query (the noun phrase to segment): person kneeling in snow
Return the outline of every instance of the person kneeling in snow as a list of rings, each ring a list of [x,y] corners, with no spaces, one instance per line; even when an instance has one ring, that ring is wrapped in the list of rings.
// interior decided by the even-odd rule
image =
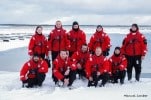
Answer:
[[[89,52],[88,53],[88,48],[87,44],[83,44],[81,47],[81,49],[73,54],[72,57],[73,62],[75,62],[77,67],[77,74],[79,75],[79,79],[85,79],[86,75],[85,73],[85,69],[86,63],[90,56],[91,56]]]
[[[120,47],[116,47],[114,51],[114,54],[110,57],[109,62],[112,74],[111,78],[113,83],[118,83],[118,79],[120,79],[120,83],[123,84],[124,84],[124,80],[126,73],[127,61],[125,57],[126,56],[121,55],[121,52]]]
[[[26,83],[27,83],[26,87],[28,88],[32,88],[34,86],[42,86],[43,81],[45,80],[45,76],[47,76],[44,74],[48,72],[48,66],[45,60],[42,59],[38,54],[34,54],[32,58],[33,59],[31,59],[23,65],[23,66],[20,72],[20,79],[23,83],[23,88]]]
[[[55,84],[59,86],[70,86],[68,87],[72,86],[73,82],[76,78],[76,66],[75,64],[71,62],[71,60],[68,56],[68,52],[66,50],[62,50],[61,52],[60,50],[60,53],[54,61],[53,64],[53,73]]]
[[[99,80],[102,80],[102,84],[101,82],[100,87],[104,86],[108,80],[109,76],[109,68],[110,70],[109,65],[107,58],[103,56],[102,50],[101,47],[96,47],[95,54],[91,57],[89,59],[86,64],[86,74],[89,81],[88,82],[88,87],[93,86],[95,86],[96,87],[98,83]]]

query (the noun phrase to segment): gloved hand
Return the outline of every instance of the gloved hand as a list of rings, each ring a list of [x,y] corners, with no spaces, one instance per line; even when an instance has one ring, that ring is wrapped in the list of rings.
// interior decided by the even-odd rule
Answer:
[[[103,52],[103,56],[108,56],[109,54],[110,49],[108,48],[104,51]]]

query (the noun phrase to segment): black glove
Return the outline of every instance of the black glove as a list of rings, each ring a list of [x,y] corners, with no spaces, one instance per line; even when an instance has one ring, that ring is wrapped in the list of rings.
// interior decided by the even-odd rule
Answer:
[[[22,83],[22,87],[24,88],[25,87],[25,83],[27,83],[27,80],[23,80]]]
[[[109,48],[104,51],[103,52],[103,56],[108,56],[109,54],[110,49]]]
[[[50,60],[51,59],[47,58],[44,60],[47,62],[48,66],[48,68],[51,68]]]

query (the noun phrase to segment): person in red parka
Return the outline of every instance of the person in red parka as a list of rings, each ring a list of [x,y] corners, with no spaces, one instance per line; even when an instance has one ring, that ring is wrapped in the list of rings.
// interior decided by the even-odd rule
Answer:
[[[84,79],[82,78],[86,77],[85,71],[86,63],[90,56],[91,56],[88,50],[88,48],[87,44],[83,44],[80,50],[79,50],[72,55],[72,59],[74,63],[75,61],[77,68],[77,72],[79,75],[79,79]]]
[[[41,55],[35,54],[34,54],[32,58],[33,59],[31,59],[23,65],[23,66],[20,72],[20,80],[21,80],[23,84],[23,88],[25,83],[26,84],[27,83],[26,87],[28,88],[32,88],[34,86],[42,86],[43,81],[45,80],[45,76],[47,76],[44,74],[48,72],[48,66],[45,60],[44,60],[39,56]]]
[[[112,78],[111,78],[113,83],[118,83],[118,79],[120,79],[120,84],[124,84],[125,75],[126,75],[127,61],[124,55],[121,54],[121,48],[119,47],[115,47],[114,53],[109,59],[110,69],[111,67]]]
[[[102,48],[103,54],[104,56],[108,56],[109,55],[110,45],[111,47],[110,43],[110,39],[108,35],[106,35],[108,34],[103,31],[103,27],[100,25],[98,25],[96,31],[90,39],[90,41],[88,45],[91,53],[94,54],[96,47],[100,46]]]
[[[93,86],[95,86],[96,87],[98,83],[99,80],[102,80],[102,84],[101,82],[100,87],[105,86],[106,82],[108,81],[110,68],[109,63],[107,58],[103,56],[101,47],[96,47],[95,54],[91,57],[89,59],[86,64],[86,75],[89,81],[88,82],[88,87]]]
[[[42,34],[42,30],[43,30],[42,26],[37,26],[36,29],[35,33],[30,40],[28,48],[28,53],[32,58],[33,54],[35,54],[36,53],[40,55],[42,59],[43,58],[44,60],[45,56],[49,56],[48,55],[47,40],[45,36]]]
[[[72,86],[73,83],[76,78],[76,66],[71,60],[68,56],[68,55],[67,51],[63,50],[65,51],[62,50],[56,59],[54,60],[53,65],[53,73],[55,84],[59,86],[70,86],[68,87]]]
[[[69,52],[70,57],[71,57],[73,53],[81,49],[82,44],[85,44],[86,42],[86,36],[84,32],[79,28],[79,25],[77,21],[74,21],[72,27],[72,31],[71,29],[68,33],[68,39],[70,40],[70,44],[71,46]]]
[[[52,61],[54,61],[54,60],[58,55],[61,50],[69,50],[70,46],[70,41],[68,40],[66,30],[65,31],[62,27],[62,25],[61,21],[56,21],[55,29],[53,29],[50,33],[48,41],[49,54],[53,55],[52,56]]]
[[[147,52],[147,41],[145,37],[142,33],[139,32],[139,29],[137,24],[132,24],[130,31],[129,35],[128,33],[127,35],[123,41],[122,49],[122,53],[126,56],[128,62],[127,71],[128,79],[131,83],[132,75],[132,70],[134,66],[135,69],[135,77],[136,81],[139,81],[140,80],[141,68],[142,61],[144,58]]]

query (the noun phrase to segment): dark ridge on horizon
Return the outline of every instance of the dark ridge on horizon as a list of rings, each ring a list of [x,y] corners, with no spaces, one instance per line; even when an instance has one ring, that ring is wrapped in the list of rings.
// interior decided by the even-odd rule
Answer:
[[[36,26],[40,25],[45,26],[55,26],[51,24],[0,24],[0,26]],[[104,27],[130,27],[132,25],[101,25]],[[80,26],[98,26],[96,24],[92,25],[81,24]],[[138,25],[141,27],[151,27],[151,25]],[[65,25],[62,26],[71,26],[73,25],[69,25],[65,24]]]

